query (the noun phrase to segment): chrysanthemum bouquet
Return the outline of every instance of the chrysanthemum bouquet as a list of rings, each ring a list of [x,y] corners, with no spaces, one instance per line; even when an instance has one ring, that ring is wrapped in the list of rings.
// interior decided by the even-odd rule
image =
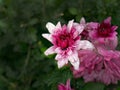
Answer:
[[[59,22],[55,25],[49,22],[46,25],[47,28],[49,32],[49,34],[42,34],[43,37],[50,41],[53,45],[45,51],[45,55],[47,55],[55,53],[57,54],[55,58],[57,61],[58,68],[60,68],[69,64],[70,68],[70,69],[73,73],[74,78],[83,78],[85,82],[101,82],[107,85],[112,83],[113,84],[117,84],[118,80],[120,80],[120,51],[116,49],[118,42],[117,32],[116,31],[118,27],[114,25],[111,25],[111,17],[108,17],[108,18],[101,22],[102,23],[94,22],[85,22],[85,18],[81,18],[80,23],[73,22],[75,21],[73,20],[69,21],[67,25],[61,25],[61,23]],[[70,80],[68,80],[66,84],[66,85],[61,84],[57,86],[59,90],[72,90],[70,86]]]

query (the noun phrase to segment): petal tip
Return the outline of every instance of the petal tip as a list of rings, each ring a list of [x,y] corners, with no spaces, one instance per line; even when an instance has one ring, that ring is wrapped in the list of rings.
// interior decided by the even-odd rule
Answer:
[[[55,25],[50,22],[49,21],[46,25],[46,27],[50,33],[54,33],[53,32],[55,28]]]
[[[80,21],[80,24],[85,24],[85,18],[83,16]]]

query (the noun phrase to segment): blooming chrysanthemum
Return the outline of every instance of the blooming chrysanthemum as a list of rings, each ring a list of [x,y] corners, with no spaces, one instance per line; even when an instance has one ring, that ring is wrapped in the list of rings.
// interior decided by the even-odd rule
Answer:
[[[80,40],[80,35],[83,30],[84,30],[84,26],[80,25],[75,25],[73,21],[74,20],[69,21],[68,25],[63,25],[62,27],[59,21],[56,26],[51,23],[50,22],[46,24],[46,26],[48,30],[51,33],[49,34],[43,34],[42,36],[50,41],[50,42],[54,45],[45,51],[45,55],[54,54],[52,53],[57,53],[56,57],[54,58],[56,59],[58,64],[58,68],[60,68],[64,66],[66,63],[67,65],[69,60],[72,65],[73,65],[75,69],[78,69],[80,62],[79,58],[78,57],[78,53],[77,51],[81,49],[92,49],[94,48],[92,44],[89,41],[85,40]]]
[[[76,70],[72,69],[74,77],[78,78],[79,77],[83,77],[85,81],[85,82],[94,81],[102,82],[108,85],[109,84],[111,83],[116,84],[119,79],[120,81],[120,51],[115,50],[115,49],[117,45],[117,32],[114,31],[117,29],[117,26],[111,26],[110,20],[111,22],[111,17],[109,17],[106,19],[100,24],[96,22],[92,22],[88,23],[91,30],[90,29],[89,36],[91,41],[94,45],[95,49],[93,50],[80,50],[78,56],[79,54],[79,58],[81,58],[81,64],[79,68],[79,70]]]
[[[91,39],[97,41],[101,43],[103,43],[107,40],[114,40],[116,38],[117,32],[115,30],[119,27],[117,26],[112,26],[111,23],[111,17],[108,17],[108,18],[103,21],[103,22],[99,24],[100,23],[95,22],[91,23],[93,24],[90,26],[95,28],[90,32],[89,36],[90,34]]]
[[[74,77],[79,78],[79,77],[83,77],[85,81],[86,82],[95,81],[104,83],[108,85],[109,84],[114,83],[112,84],[117,84],[118,80],[120,80],[120,53],[119,51],[107,50],[101,48],[97,48],[97,51],[87,50],[82,50],[79,52],[79,56],[81,59],[81,64],[79,68],[79,70],[76,70],[72,69]]]
[[[89,33],[89,39],[93,44],[94,42],[95,47],[96,45],[109,50],[110,49],[114,50],[116,47],[118,43],[118,39],[116,35],[117,35],[117,32],[115,30],[119,27],[115,26],[111,26],[111,17],[108,17],[108,18],[104,20],[101,24],[97,22],[92,22],[88,23],[88,25],[90,28],[88,29],[91,29]]]
[[[66,85],[62,84],[62,83],[58,85],[58,90],[75,90],[71,88],[70,83],[70,79],[68,79],[66,83]]]

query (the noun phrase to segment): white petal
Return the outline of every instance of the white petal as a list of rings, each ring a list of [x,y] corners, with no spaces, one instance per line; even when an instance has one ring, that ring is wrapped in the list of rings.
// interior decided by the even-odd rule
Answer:
[[[71,56],[69,56],[69,60],[72,65],[73,65],[74,69],[78,70],[79,68],[80,61],[78,55],[78,53],[76,52]]]
[[[79,46],[80,40],[77,40],[75,43],[76,50],[79,50]]]
[[[80,65],[80,61],[75,61],[77,62],[71,62],[71,63],[76,71],[77,70],[78,70]]]
[[[75,39],[78,35],[79,37],[79,32],[77,31],[76,30],[73,34],[73,38]]]
[[[72,20],[68,22],[67,29],[69,33],[73,25],[74,20]]]
[[[62,58],[63,57],[59,54],[57,54],[55,58],[57,60],[61,60]]]
[[[80,24],[85,24],[86,23],[84,17],[82,17],[80,21]]]
[[[69,55],[70,55],[74,52],[71,50],[70,50],[66,53]]]
[[[58,22],[55,28],[57,29],[61,29],[61,24],[62,23]]]
[[[47,55],[55,53],[55,47],[53,46],[49,48],[45,51],[45,55]]]
[[[84,25],[78,25],[74,28],[79,32],[79,35],[84,29],[85,28]]]
[[[94,49],[94,47],[92,43],[86,40],[81,40],[81,42],[80,40],[77,48],[80,49],[92,49],[90,50]]]
[[[46,24],[46,27],[50,33],[53,33],[55,29],[55,25],[49,22]]]
[[[75,52],[70,56],[68,58],[70,62],[74,62],[79,60],[78,55],[78,54],[79,53]]]
[[[55,50],[56,53],[61,53],[62,51],[60,47],[57,47]]]
[[[68,61],[66,60],[60,60],[56,63],[58,64],[58,68],[60,68],[64,66],[64,65],[68,63]]]
[[[52,39],[51,34],[42,34],[42,36],[51,42],[52,42]]]
[[[81,25],[78,23],[74,22],[73,25],[76,26]]]

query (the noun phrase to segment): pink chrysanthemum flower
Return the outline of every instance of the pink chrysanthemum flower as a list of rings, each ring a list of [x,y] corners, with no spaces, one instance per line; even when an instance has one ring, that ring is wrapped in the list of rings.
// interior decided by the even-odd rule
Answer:
[[[84,29],[82,33],[81,34],[81,38],[84,39],[88,39],[89,41],[89,33],[92,29],[92,28],[95,26],[91,25],[93,23],[89,24],[91,23],[86,23],[85,19],[83,18],[81,18],[80,22],[81,23],[79,24],[84,26]],[[92,26],[92,27],[91,28],[91,26]]]
[[[97,51],[87,50],[83,50],[79,51],[79,58],[81,58],[81,64],[79,68],[79,70],[76,70],[72,69],[74,77],[76,78],[83,77],[86,83],[87,82],[94,81],[101,82],[108,85],[109,84],[114,83],[112,84],[117,84],[118,80],[120,80],[120,53],[119,51],[107,50],[101,48],[97,48]]]
[[[99,41],[97,42],[103,43],[107,40],[114,40],[115,37],[116,39],[117,32],[115,30],[119,27],[117,26],[111,26],[111,17],[109,17],[106,19],[101,23],[100,24],[96,22],[92,22],[92,23],[91,27],[95,27],[94,28],[89,34],[92,40]]]
[[[72,22],[74,21],[73,20],[69,21],[68,25],[63,25],[62,27],[59,21],[56,26],[51,23],[50,22],[46,24],[46,26],[48,30],[51,33],[49,34],[42,34],[42,36],[50,41],[50,42],[54,45],[45,51],[45,55],[54,54],[52,53],[57,53],[56,57],[54,58],[56,59],[58,64],[58,68],[60,68],[64,66],[66,63],[67,65],[69,60],[72,65],[73,65],[75,69],[78,69],[80,62],[79,58],[78,57],[78,53],[77,51],[81,49],[92,49],[94,48],[92,44],[89,41],[85,40],[80,40],[80,35],[84,28],[84,26],[80,25],[76,25]]]
[[[68,79],[66,83],[66,85],[62,84],[62,83],[58,85],[58,90],[75,90],[71,88],[70,83],[70,79]]]
[[[87,82],[94,81],[101,82],[107,84],[107,85],[112,83],[115,84],[120,80],[120,51],[115,50],[115,47],[116,49],[118,43],[117,42],[117,32],[114,31],[117,29],[117,26],[111,26],[111,22],[110,24],[111,18],[109,17],[106,19],[100,24],[96,22],[92,22],[88,23],[91,30],[90,30],[89,34],[89,38],[88,38],[94,45],[95,49],[93,50],[80,50],[78,54],[80,59],[81,59],[81,64],[79,68],[79,70],[75,70],[72,68],[73,73],[74,77],[79,78],[79,77],[83,77],[86,83]]]

